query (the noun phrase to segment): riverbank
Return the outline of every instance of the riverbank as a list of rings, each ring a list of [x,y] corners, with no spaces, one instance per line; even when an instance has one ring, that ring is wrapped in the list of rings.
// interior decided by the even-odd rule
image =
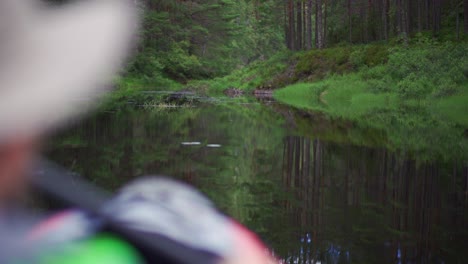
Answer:
[[[329,71],[326,77],[314,82],[300,82],[286,87],[275,92],[274,96],[280,101],[296,107],[317,111],[325,112],[333,116],[348,119],[360,119],[376,111],[383,112],[402,110],[425,110],[432,115],[468,128],[468,45],[446,44],[437,45],[416,45],[405,48],[381,46],[377,52],[381,55],[375,56],[374,62],[369,63],[368,58],[364,53],[375,47],[370,46],[343,52],[336,68],[345,71],[352,68],[349,72]],[[305,73],[310,78],[322,73],[324,69],[315,70],[316,59],[311,59],[306,62],[301,60],[296,67],[296,74]],[[317,52],[310,52],[309,57],[317,56]]]
[[[227,76],[207,81],[198,81],[188,85],[193,89],[210,94],[220,94],[228,89],[234,89],[247,93],[258,91],[272,91],[274,98],[283,104],[311,112],[320,112],[332,119],[340,119],[354,122],[354,126],[383,131],[390,146],[397,150],[408,151],[422,159],[453,158],[464,160],[468,159],[468,45],[464,43],[440,43],[425,39],[416,39],[407,46],[400,45],[378,44],[347,46],[296,53],[281,53],[266,61],[259,61],[248,67],[238,70]]]
[[[384,130],[388,139],[396,149],[406,149],[420,156],[424,153],[429,158],[442,158],[439,153],[450,153],[463,160],[468,156],[468,142],[467,138],[468,120],[468,46],[464,44],[441,43],[425,44],[416,43],[408,47],[366,46],[349,50],[335,48],[334,53],[341,60],[334,60],[336,69],[342,69],[342,72],[329,72],[326,77],[314,82],[301,81],[274,92],[274,96],[278,101],[297,108],[324,113],[331,117],[354,121],[356,125]],[[316,60],[300,60],[296,66],[296,72],[307,72],[306,76],[313,77],[324,71],[316,70]],[[310,52],[306,57],[317,57],[325,55],[330,51]]]
[[[148,80],[141,78],[125,78],[120,81],[118,91],[112,94],[108,102],[104,107],[114,106],[131,101],[143,103],[152,99],[152,94],[137,92],[144,90],[189,90],[212,96],[221,95],[232,90],[236,94],[251,94],[259,91],[272,94],[276,100],[286,105],[314,113],[319,112],[331,118],[351,121],[354,127],[382,131],[390,148],[397,150],[406,150],[424,159],[440,158],[446,153],[450,153],[449,158],[457,157],[464,160],[468,158],[468,45],[464,43],[440,43],[425,39],[416,39],[407,46],[402,45],[378,44],[345,46],[294,53],[287,51],[279,53],[268,60],[259,60],[246,67],[241,68],[226,76],[209,80],[193,81],[183,85],[168,79]]]

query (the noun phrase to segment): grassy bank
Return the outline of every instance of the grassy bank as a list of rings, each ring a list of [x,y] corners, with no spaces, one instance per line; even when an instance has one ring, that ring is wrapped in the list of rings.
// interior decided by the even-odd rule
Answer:
[[[280,102],[302,109],[326,113],[329,117],[354,121],[357,126],[375,128],[385,131],[391,146],[397,149],[410,150],[420,156],[424,154],[431,158],[449,153],[464,159],[468,158],[468,144],[466,134],[468,127],[468,44],[436,43],[414,43],[407,47],[378,46],[346,47],[320,51],[313,51],[302,55],[295,67],[295,77],[300,81],[275,92],[274,97]]]
[[[266,60],[258,60],[245,67],[241,67],[230,74],[226,76],[202,81],[195,81],[189,82],[188,87],[195,90],[211,94],[221,93],[227,89],[237,89],[246,92],[251,92],[256,89],[265,90],[275,90],[293,84],[300,82],[311,82],[327,78],[332,74],[342,74],[354,72],[358,68],[360,64],[372,66],[385,62],[388,52],[386,47],[379,45],[368,45],[366,46],[352,46],[338,47],[321,50],[315,50],[308,52],[298,52],[284,51],[280,52]]]
[[[289,70],[294,63],[295,57],[294,53],[289,51],[282,51],[267,60],[259,60],[252,63],[245,67],[240,67],[227,76],[215,78],[210,80],[194,81],[188,83],[187,88],[208,94],[220,94],[229,89],[237,89],[246,92],[250,92],[258,88],[265,89],[271,89],[283,87],[290,83],[283,83],[277,80],[283,75],[287,74]]]
[[[129,102],[133,102],[139,104],[144,104],[144,103],[152,100],[152,95],[144,92],[149,91],[176,91],[182,89],[184,86],[180,83],[165,77],[158,77],[148,78],[144,76],[134,76],[128,75],[128,76],[115,80],[115,88],[113,92],[108,94],[101,105],[100,110],[104,111],[117,109]]]
[[[388,147],[396,150],[409,150],[420,157],[432,158],[447,155],[468,158],[468,44],[448,42],[440,43],[422,37],[413,39],[409,45],[397,44],[379,44],[340,46],[328,49],[294,53],[287,51],[281,52],[267,60],[259,60],[234,71],[229,75],[209,80],[191,81],[184,85],[164,77],[128,77],[118,80],[118,90],[111,94],[103,108],[114,109],[130,101],[143,103],[151,99],[151,95],[142,91],[155,90],[164,91],[187,89],[211,95],[220,94],[227,89],[237,89],[247,93],[257,89],[275,90],[274,97],[284,104],[312,112],[320,112],[333,119],[340,119],[353,122],[353,126],[363,131],[369,128],[374,131],[381,131],[386,139]]]

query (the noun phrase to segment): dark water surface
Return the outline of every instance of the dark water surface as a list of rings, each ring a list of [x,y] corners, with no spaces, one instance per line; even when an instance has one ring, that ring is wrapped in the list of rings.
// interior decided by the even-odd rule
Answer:
[[[121,109],[117,112],[98,114],[57,137],[49,147],[48,154],[53,160],[85,176],[102,187],[113,190],[141,175],[156,174],[169,175],[195,185],[213,200],[221,210],[231,215],[259,234],[262,238],[285,263],[466,263],[468,254],[468,169],[466,161],[453,159],[447,161],[419,160],[411,155],[411,151],[391,150],[383,132],[362,129],[356,130],[354,124],[301,113],[276,104],[267,105],[240,99],[221,104],[205,103],[193,107],[175,108],[150,107]]]

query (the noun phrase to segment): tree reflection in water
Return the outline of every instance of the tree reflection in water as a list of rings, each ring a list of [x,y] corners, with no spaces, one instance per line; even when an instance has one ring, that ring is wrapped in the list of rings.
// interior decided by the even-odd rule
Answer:
[[[294,198],[283,203],[282,207],[289,217],[288,224],[299,228],[289,239],[302,242],[310,233],[311,242],[294,248],[285,248],[282,254],[296,256],[297,260],[289,263],[313,263],[313,259],[331,263],[396,262],[409,263],[462,262],[461,253],[467,245],[466,239],[468,227],[467,201],[467,168],[456,163],[418,162],[408,158],[404,153],[396,154],[384,149],[360,147],[338,144],[294,136],[284,139],[284,156],[282,182]]]
[[[458,263],[464,262],[465,251],[468,246],[468,169],[465,161],[455,159],[444,161],[419,160],[408,152],[391,150],[385,146],[385,137],[374,131],[352,131],[349,124],[323,120],[312,122],[292,113],[290,109],[272,106],[267,107],[255,103],[239,105],[207,105],[197,108],[157,111],[126,109],[113,114],[100,114],[57,136],[49,147],[48,155],[53,159],[104,187],[112,190],[141,175],[150,174],[163,174],[172,176],[197,186],[224,211],[238,219],[259,234],[271,247],[274,253],[286,263]],[[358,135],[373,142],[355,143],[349,135]],[[303,122],[313,126],[300,129]],[[197,144],[182,144],[185,142],[197,142]]]

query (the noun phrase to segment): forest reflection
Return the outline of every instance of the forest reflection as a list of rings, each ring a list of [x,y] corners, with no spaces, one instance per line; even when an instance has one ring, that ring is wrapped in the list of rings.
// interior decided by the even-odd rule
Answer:
[[[379,149],[336,144],[315,139],[291,136],[284,140],[284,152],[282,183],[289,192],[293,194],[294,199],[284,202],[282,206],[289,216],[290,226],[297,226],[297,230],[289,240],[297,241],[298,247],[284,249],[283,254],[288,256],[287,263],[429,263],[463,263],[462,253],[467,247],[468,214],[467,167],[457,163],[441,164],[434,162],[425,162],[419,163],[409,158],[403,153],[392,153],[385,149]]]
[[[137,176],[152,174],[168,175],[193,184],[212,199],[221,210],[231,215],[258,233],[284,263],[452,263],[463,262],[468,241],[468,166],[462,161],[420,161],[406,152],[391,151],[382,144],[361,145],[344,141],[333,141],[320,134],[313,135],[299,130],[297,124],[308,121],[280,107],[249,103],[240,105],[206,105],[197,108],[154,111],[129,109],[111,114],[100,114],[55,137],[48,149],[48,156],[71,169],[86,176],[101,187],[114,190]],[[326,126],[330,133],[335,133],[331,127],[341,126],[320,123],[316,126]],[[182,144],[189,142],[198,144]]]

